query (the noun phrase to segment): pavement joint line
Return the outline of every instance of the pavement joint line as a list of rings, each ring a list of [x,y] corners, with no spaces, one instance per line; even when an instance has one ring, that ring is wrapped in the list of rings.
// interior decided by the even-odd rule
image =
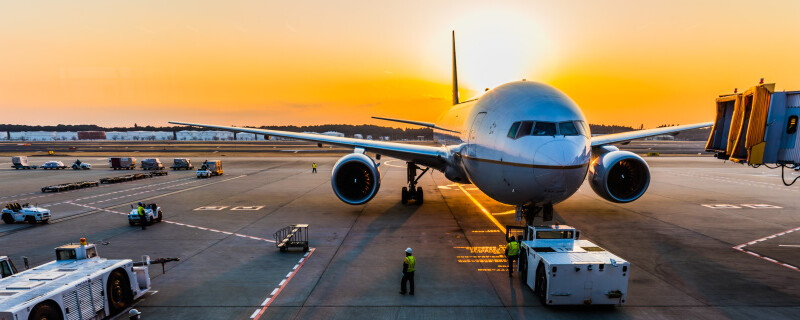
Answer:
[[[282,281],[280,286],[274,290],[266,300],[261,309],[256,309],[255,317],[251,316],[251,318],[257,320],[261,318],[269,307],[288,284],[299,271],[299,270],[309,259],[301,260],[303,262],[299,262],[299,266],[297,270],[289,273],[291,275]],[[311,248],[303,257],[309,257],[317,249]]]
[[[461,184],[457,184],[457,187],[476,205],[490,221],[494,223],[504,234],[507,232],[505,227],[501,223],[481,204],[469,193],[463,188]]]
[[[162,220],[162,222],[186,227],[209,231],[212,231],[225,233],[224,231],[192,225],[188,224],[180,223],[168,220]],[[97,210],[120,214],[121,215],[128,215],[127,213],[109,209],[94,207],[87,205],[75,203],[70,203],[75,205]],[[273,243],[276,241],[273,240],[262,238],[245,235],[236,233],[228,233],[230,234],[245,238]]]

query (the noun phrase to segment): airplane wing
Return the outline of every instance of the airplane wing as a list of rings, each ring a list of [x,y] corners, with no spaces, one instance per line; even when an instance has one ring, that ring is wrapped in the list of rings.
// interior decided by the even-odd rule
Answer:
[[[341,137],[329,136],[318,134],[289,132],[287,131],[234,127],[178,122],[168,122],[174,124],[218,129],[229,131],[243,132],[301,140],[327,144],[345,147],[362,148],[367,151],[396,158],[403,160],[416,162],[421,165],[436,168],[442,168],[446,163],[447,155],[447,150],[443,147],[425,146],[383,141],[376,141]]]
[[[391,118],[379,117],[374,116],[371,118],[375,119],[404,123],[427,127],[434,129],[456,133],[460,133],[460,132],[443,128],[438,126],[433,123],[417,121]]]
[[[591,137],[591,146],[598,146],[622,142],[653,136],[673,133],[693,129],[708,127],[712,126],[714,122],[705,122],[707,123],[702,123],[669,127],[656,128],[652,129],[633,131]]]

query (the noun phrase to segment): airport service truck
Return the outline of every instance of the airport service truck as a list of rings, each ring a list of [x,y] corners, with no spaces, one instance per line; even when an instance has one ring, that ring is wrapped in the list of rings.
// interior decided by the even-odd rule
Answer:
[[[25,170],[30,169],[37,169],[37,166],[31,165],[29,164],[27,156],[13,156],[12,159],[12,168],[16,169],[17,170],[21,169]]]
[[[122,311],[150,289],[150,281],[148,268],[149,258],[144,262],[135,263],[129,259],[116,260],[99,258],[95,244],[88,244],[82,238],[80,243],[61,246],[55,249],[56,260],[34,268],[18,273],[0,279],[0,320],[47,319],[102,319]]]
[[[588,304],[615,305],[624,304],[626,300],[630,266],[628,262],[587,240],[579,240],[579,231],[572,227],[564,225],[550,225],[548,226],[530,226],[526,227],[508,226],[507,232],[521,231],[519,266],[519,273],[522,281],[531,288],[544,305],[565,305]]]
[[[110,165],[113,170],[131,170],[135,168],[137,160],[133,157],[112,157],[108,159]]]
[[[17,270],[11,260],[6,256],[0,256],[0,279],[8,277],[17,273]]]
[[[197,178],[208,178],[208,177],[221,175],[225,172],[222,169],[222,165],[220,160],[206,160],[196,172]]]
[[[27,204],[20,205],[19,203],[9,203],[0,211],[2,220],[7,224],[12,224],[16,222],[26,222],[32,224],[40,223],[44,224],[48,223],[51,216],[51,211],[48,209],[38,207]]]

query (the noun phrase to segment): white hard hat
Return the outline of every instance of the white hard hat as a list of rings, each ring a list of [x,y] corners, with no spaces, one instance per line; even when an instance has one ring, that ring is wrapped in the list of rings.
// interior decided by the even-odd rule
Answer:
[[[404,251],[407,253],[412,253],[412,249],[410,248],[408,248]]]
[[[128,316],[141,315],[141,313],[136,309],[131,309],[128,314],[130,315]]]

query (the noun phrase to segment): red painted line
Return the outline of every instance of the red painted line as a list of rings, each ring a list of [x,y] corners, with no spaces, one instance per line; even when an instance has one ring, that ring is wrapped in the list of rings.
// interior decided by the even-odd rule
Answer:
[[[284,284],[278,288],[278,291],[271,296],[269,300],[261,309],[256,315],[253,319],[258,320],[265,312],[269,307],[276,299],[277,297],[302,267],[315,250],[315,248],[311,248],[307,255],[304,256],[304,260],[299,263],[299,267],[286,279]]]
[[[785,263],[779,261],[756,253],[751,251],[735,247],[734,248],[735,250],[754,256],[766,261],[776,264],[780,266],[788,268],[800,272],[800,268],[796,266],[795,266]]]

